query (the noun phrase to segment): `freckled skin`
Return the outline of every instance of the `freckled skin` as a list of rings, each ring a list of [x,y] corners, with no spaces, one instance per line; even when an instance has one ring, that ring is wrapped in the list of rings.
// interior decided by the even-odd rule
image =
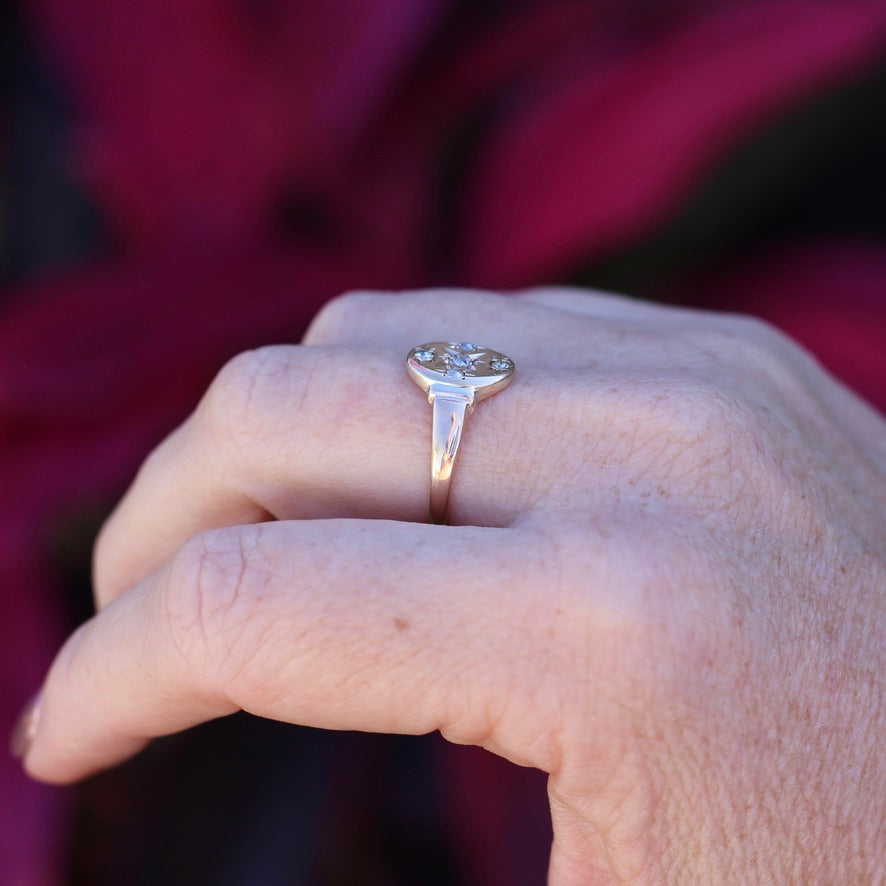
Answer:
[[[239,356],[223,370],[191,418],[154,452],[101,534],[94,561],[98,614],[69,640],[49,673],[24,765],[38,778],[66,783],[131,756],[149,739],[241,708],[292,723],[413,734],[434,730],[548,772],[553,829],[549,886],[615,883],[870,883],[886,881],[882,847],[886,770],[882,613],[886,607],[886,427],[882,418],[826,375],[804,351],[756,320],[656,306],[577,290],[555,289],[508,295],[452,291],[390,296],[360,292],[332,302],[316,319],[303,346],[270,347]],[[515,360],[512,386],[474,409],[457,458],[448,526],[427,526],[430,430],[426,399],[403,372],[403,358],[416,343],[471,339],[501,350]]]

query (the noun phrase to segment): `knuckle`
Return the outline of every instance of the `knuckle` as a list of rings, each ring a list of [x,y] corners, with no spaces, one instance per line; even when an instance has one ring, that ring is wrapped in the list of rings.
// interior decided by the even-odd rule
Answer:
[[[695,391],[690,400],[688,435],[696,440],[697,463],[694,467],[695,487],[727,504],[735,502],[741,497],[763,500],[770,497],[772,484],[784,476],[781,454],[785,445],[785,429],[772,421],[772,409],[741,391],[736,391],[705,385]]]
[[[714,364],[729,368],[736,385],[741,378],[745,385],[768,392],[781,391],[795,391],[797,386],[796,372],[802,350],[795,342],[767,321],[752,316],[737,315],[727,318],[723,324],[712,325],[695,333],[696,342],[711,359]]]
[[[268,346],[239,354],[224,366],[211,385],[198,410],[201,430],[210,442],[212,451],[221,457],[221,461],[237,464],[248,461],[254,451],[264,451],[276,438],[281,414],[289,414],[302,401],[311,376],[314,357],[309,357],[304,349],[287,346]]]
[[[713,384],[695,384],[685,396],[684,410],[677,410],[673,420],[671,450],[675,466],[681,468],[693,491],[726,504],[731,503],[745,483],[756,470],[760,457],[767,447],[767,433],[759,414],[746,403],[743,398]],[[680,452],[684,449],[690,456],[689,463],[680,465]]]
[[[624,419],[630,430],[626,458],[633,469],[633,482],[639,487],[650,488],[658,495],[678,493],[693,500],[701,498],[714,503],[731,504],[751,474],[758,470],[762,457],[772,448],[769,431],[762,417],[740,394],[709,380],[694,375],[671,381],[659,388],[650,396],[634,402]]]
[[[191,672],[199,675],[208,684],[224,690],[260,646],[260,626],[256,617],[267,573],[262,567],[260,526],[205,531],[190,539],[176,554],[167,570],[161,587],[163,617],[174,647]]]
[[[741,398],[716,383],[694,379],[683,384],[679,394],[683,408],[675,410],[672,416],[671,433],[680,442],[686,441],[699,442],[709,439],[715,439],[729,432],[731,428],[753,424],[753,413],[747,409]]]
[[[733,383],[722,376],[705,378],[693,372],[657,388],[653,396],[634,401],[621,420],[629,444],[620,455],[632,493],[650,501],[670,499],[692,510],[703,506],[707,515],[724,514],[743,522],[780,525],[788,512],[808,516],[812,503],[803,499],[803,492],[796,479],[806,457],[797,429],[779,406],[780,397],[764,387]]]
[[[347,292],[332,299],[319,311],[312,321],[303,339],[303,343],[308,345],[329,344],[336,344],[348,339],[355,329],[360,329],[369,318],[377,315],[378,301],[388,298],[387,294],[363,290],[356,290]]]
[[[205,399],[206,411],[214,423],[226,429],[229,424],[239,425],[246,419],[263,418],[266,407],[276,397],[290,360],[287,347],[271,346],[243,352],[234,357],[222,368],[209,388]]]
[[[725,427],[729,410],[725,393],[709,382],[695,378],[682,378],[669,382],[638,402],[633,420],[646,431],[644,435],[654,451],[670,452],[679,451],[695,451],[718,436]]]
[[[728,328],[730,332],[735,333],[733,337],[745,344],[753,344],[769,350],[776,350],[786,346],[792,340],[771,323],[759,317],[745,314],[735,314],[728,318]]]

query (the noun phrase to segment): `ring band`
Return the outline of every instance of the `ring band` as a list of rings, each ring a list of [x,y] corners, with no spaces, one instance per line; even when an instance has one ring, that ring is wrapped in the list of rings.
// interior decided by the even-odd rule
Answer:
[[[434,524],[446,521],[452,473],[467,416],[478,402],[504,389],[511,382],[515,369],[515,363],[504,354],[467,342],[431,342],[412,348],[407,357],[407,370],[410,377],[427,395],[433,410],[430,497],[430,519]]]

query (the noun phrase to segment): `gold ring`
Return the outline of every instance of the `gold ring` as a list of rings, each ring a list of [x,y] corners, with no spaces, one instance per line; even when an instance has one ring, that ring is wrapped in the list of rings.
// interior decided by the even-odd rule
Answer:
[[[512,380],[515,370],[515,363],[502,353],[467,342],[431,342],[412,348],[407,357],[407,370],[410,377],[427,395],[433,410],[430,497],[430,520],[434,523],[444,523],[447,512],[453,466],[463,432],[466,417],[478,402],[503,390]]]

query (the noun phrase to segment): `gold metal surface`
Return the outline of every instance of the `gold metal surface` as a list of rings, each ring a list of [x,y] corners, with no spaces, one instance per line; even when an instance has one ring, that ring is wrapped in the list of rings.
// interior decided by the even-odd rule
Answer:
[[[467,417],[478,402],[501,391],[511,382],[515,369],[514,361],[499,352],[467,342],[431,342],[413,348],[407,357],[407,370],[410,377],[427,395],[433,410],[430,495],[430,521],[442,524],[446,519],[453,468]]]

